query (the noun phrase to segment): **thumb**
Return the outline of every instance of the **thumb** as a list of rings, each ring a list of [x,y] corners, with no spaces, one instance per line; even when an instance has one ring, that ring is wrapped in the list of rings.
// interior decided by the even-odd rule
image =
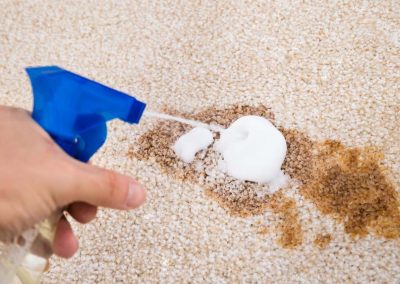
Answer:
[[[69,196],[65,198],[70,203],[78,201],[86,202],[95,206],[107,207],[117,209],[132,209],[138,207],[145,201],[146,193],[143,187],[134,179],[128,176],[116,173],[116,172],[91,165],[77,162],[78,169],[74,179],[73,190],[67,190]]]

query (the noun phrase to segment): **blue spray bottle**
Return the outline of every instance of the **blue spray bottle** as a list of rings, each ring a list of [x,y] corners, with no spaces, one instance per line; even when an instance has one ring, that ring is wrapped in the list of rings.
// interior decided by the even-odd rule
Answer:
[[[59,146],[69,155],[86,163],[90,158],[105,142],[107,134],[106,122],[113,119],[117,118],[130,123],[139,123],[146,105],[133,97],[63,69],[56,66],[36,67],[26,69],[31,82],[34,99],[34,104],[32,116],[35,121],[44,128]],[[55,212],[50,218],[49,218],[19,236],[14,243],[0,249],[4,251],[0,256],[0,283],[38,283],[45,265],[52,254],[51,247],[54,236],[55,225],[63,212]]]

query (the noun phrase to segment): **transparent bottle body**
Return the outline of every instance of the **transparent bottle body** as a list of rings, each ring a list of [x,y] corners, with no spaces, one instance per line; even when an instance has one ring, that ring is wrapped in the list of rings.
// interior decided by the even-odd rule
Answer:
[[[61,211],[58,211],[50,217],[18,236],[14,237],[12,243],[0,243],[0,284],[30,284],[39,283],[42,275],[48,268],[50,258],[53,253],[52,248],[56,226],[61,216]]]

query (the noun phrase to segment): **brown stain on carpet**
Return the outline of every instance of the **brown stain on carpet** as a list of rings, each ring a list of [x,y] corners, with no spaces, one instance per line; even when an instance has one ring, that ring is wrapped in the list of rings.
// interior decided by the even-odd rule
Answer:
[[[383,158],[383,154],[373,147],[353,148],[346,148],[340,141],[328,140],[321,142],[312,141],[303,133],[293,130],[281,129],[287,141],[288,151],[283,167],[285,172],[302,183],[300,192],[304,197],[313,202],[322,213],[327,214],[344,223],[345,231],[353,237],[366,235],[370,229],[376,235],[391,239],[400,237],[400,202],[394,186],[385,175],[386,169],[379,164]]]
[[[301,189],[301,194],[313,202],[322,213],[330,215],[344,223],[345,231],[353,237],[358,236],[362,237],[369,233],[369,229],[378,236],[390,239],[400,237],[400,207],[398,196],[393,185],[385,175],[385,170],[380,164],[383,155],[373,148],[345,148],[340,142],[329,140],[317,145],[317,153],[313,158],[313,166],[310,176],[303,176],[304,184]]]
[[[295,200],[291,198],[285,197],[282,193],[278,192],[270,196],[268,195],[262,198],[258,197],[254,189],[257,185],[253,183],[243,182],[244,191],[243,189],[240,194],[232,194],[229,189],[222,190],[216,190],[212,187],[206,188],[206,195],[218,202],[220,206],[226,209],[231,215],[245,218],[246,217],[263,214],[268,209],[279,217],[279,222],[276,229],[280,232],[280,236],[277,242],[284,248],[293,248],[303,243],[303,234],[298,211]],[[260,231],[265,231],[266,227],[261,227]]]
[[[287,129],[280,127],[279,129],[285,137],[287,145],[287,153],[284,162],[282,166],[283,171],[291,177],[298,180],[304,184],[309,181],[313,168],[314,159],[313,157],[316,152],[316,147],[317,143],[313,141],[309,138],[303,133],[296,130]]]
[[[273,197],[269,205],[272,211],[279,216],[281,220],[278,225],[278,229],[281,233],[281,234],[277,241],[283,248],[294,248],[302,244],[303,240],[303,233],[299,217],[299,213],[296,204],[294,200],[285,196],[278,191]]]
[[[332,236],[329,234],[318,234],[315,238],[313,242],[315,246],[319,247],[320,249],[324,249],[329,245],[332,240]]]
[[[263,236],[268,234],[269,232],[269,227],[265,226],[262,226],[258,228],[257,233],[257,234],[262,235],[263,235]]]
[[[249,185],[244,182],[242,188],[238,194],[229,194],[229,189],[221,190],[216,190],[211,184],[205,191],[206,195],[218,202],[220,206],[226,209],[231,215],[245,218],[251,216],[259,215],[263,214],[265,210],[269,208],[269,204],[272,198],[272,197],[257,198],[256,194],[253,189],[254,185]]]
[[[381,154],[373,148],[346,148],[338,141],[329,140],[322,142],[313,141],[305,134],[296,130],[280,128],[286,139],[288,150],[283,169],[287,174],[301,182],[300,193],[307,199],[313,202],[322,213],[332,216],[345,225],[345,231],[353,236],[365,236],[370,230],[379,236],[387,238],[396,238],[400,236],[400,212],[398,196],[393,186],[385,176],[383,168],[380,164]],[[298,210],[295,201],[278,192],[271,196],[259,196],[258,191],[262,186],[251,182],[238,182],[229,177],[211,178],[212,174],[204,170],[196,169],[195,163],[186,164],[177,158],[171,147],[178,137],[192,128],[189,126],[164,120],[140,137],[138,143],[139,149],[135,151],[129,149],[128,156],[144,160],[154,160],[164,172],[180,180],[197,183],[205,188],[206,195],[214,199],[232,215],[243,217],[261,214],[267,210],[274,212],[282,220],[278,226],[281,236],[278,241],[283,247],[292,248],[301,244],[303,239]],[[227,127],[238,118],[245,115],[255,115],[262,116],[274,123],[274,114],[266,106],[245,106],[237,105],[223,109],[210,108],[195,114],[164,111],[171,114],[198,120],[210,124],[215,124]],[[209,149],[196,154],[196,157],[207,165],[215,164],[215,154]],[[219,138],[217,133],[214,138]]]

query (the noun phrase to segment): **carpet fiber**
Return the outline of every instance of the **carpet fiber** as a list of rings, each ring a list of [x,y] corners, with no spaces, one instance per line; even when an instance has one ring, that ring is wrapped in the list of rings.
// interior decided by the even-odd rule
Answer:
[[[190,128],[171,122],[162,122],[144,117],[139,125],[129,125],[116,121],[109,123],[109,136],[104,146],[93,158],[94,164],[137,177],[148,189],[148,203],[132,213],[101,209],[97,219],[89,225],[72,224],[80,240],[80,252],[69,261],[53,258],[50,270],[44,276],[43,283],[245,283],[249,282],[300,283],[400,283],[400,210],[398,198],[400,187],[400,5],[398,1],[96,1],[25,1],[1,0],[0,8],[0,103],[31,109],[31,89],[23,68],[27,66],[58,65],[135,96],[148,103],[149,109],[225,125],[244,114],[259,114],[271,119],[285,134],[290,149],[283,169],[291,176],[291,184],[272,196],[266,195],[261,185],[238,182],[214,170],[217,158],[211,148],[196,156],[196,165],[185,165],[176,159],[169,147],[176,137]]]

